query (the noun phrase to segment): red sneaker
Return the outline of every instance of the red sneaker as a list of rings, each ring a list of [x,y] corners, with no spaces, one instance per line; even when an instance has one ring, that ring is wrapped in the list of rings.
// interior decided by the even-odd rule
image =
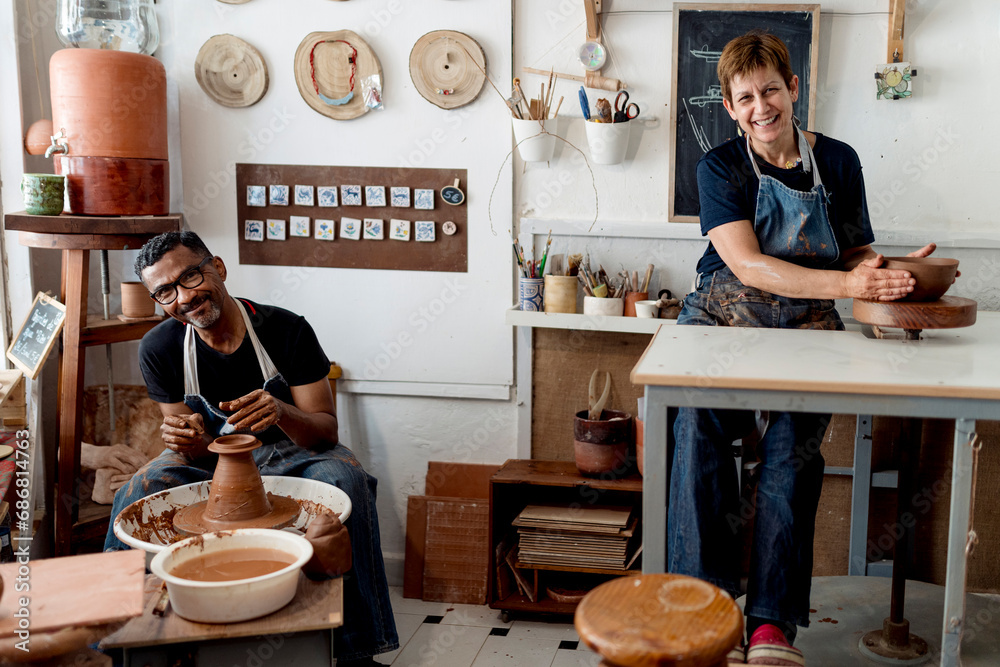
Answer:
[[[757,628],[751,637],[746,657],[746,664],[751,665],[766,665],[788,667],[804,667],[805,661],[802,652],[789,644],[781,630],[775,626],[768,623]]]

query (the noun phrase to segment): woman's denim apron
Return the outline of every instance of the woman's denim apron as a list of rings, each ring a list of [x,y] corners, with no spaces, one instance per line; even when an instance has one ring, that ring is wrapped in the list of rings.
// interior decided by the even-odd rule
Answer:
[[[313,479],[331,484],[344,490],[352,500],[352,512],[345,524],[351,537],[353,568],[344,578],[344,625],[336,631],[334,645],[339,660],[353,660],[398,648],[398,640],[391,608],[381,549],[376,508],[376,479],[367,474],[349,449],[338,443],[308,451],[285,438],[256,448],[253,455],[262,475],[278,475]],[[120,512],[134,501],[165,489],[211,479],[217,459],[215,455],[195,460],[166,448],[162,453],[137,471],[130,482],[116,493],[104,550],[128,548],[113,534],[113,522]],[[188,326],[185,333],[184,348],[184,403],[193,411],[202,415],[208,432],[214,437],[236,432],[226,421],[230,415],[209,402],[200,392],[194,327]],[[236,299],[265,381],[263,388],[281,401],[294,405],[290,388],[259,341],[249,316],[240,300]]]
[[[830,415],[772,412],[757,451],[760,459],[745,614],[750,617],[808,626],[809,598],[812,571],[815,518],[823,479],[824,461],[819,451]],[[674,439],[668,517],[668,571],[695,576],[721,587],[737,598],[740,593],[741,555],[740,531],[754,511],[742,505],[731,443],[750,433],[756,424],[754,411],[680,407],[673,425]],[[834,264],[841,254],[827,212],[828,197],[816,167],[814,154],[801,130],[797,129],[803,171],[813,174],[814,185],[808,193],[791,189],[772,177],[761,174],[747,138],[747,151],[760,184],[756,205],[754,228],[762,253],[794,262],[809,257],[808,265],[822,268]],[[677,324],[779,328],[844,329],[832,300],[797,299],[779,296],[743,285],[727,266],[710,274],[699,275],[694,292],[686,297]]]

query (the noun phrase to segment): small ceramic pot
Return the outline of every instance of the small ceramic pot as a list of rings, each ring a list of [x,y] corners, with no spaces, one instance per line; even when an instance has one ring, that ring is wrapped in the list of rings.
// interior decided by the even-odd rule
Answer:
[[[132,318],[140,318],[149,317],[155,314],[155,303],[144,284],[140,282],[122,282],[120,286],[121,290],[122,313],[125,317]]]
[[[635,305],[637,301],[644,301],[648,300],[648,292],[636,292],[626,292],[624,299],[623,314],[627,317],[636,317],[637,313]]]
[[[577,294],[579,281],[577,277],[573,276],[548,275],[544,277],[544,311],[556,313],[576,313]]]
[[[583,410],[575,414],[574,423],[574,453],[576,465],[580,473],[586,476],[600,476],[605,474],[626,475],[629,467],[628,452],[633,436],[632,415],[621,411],[603,410],[599,420],[588,420],[588,410]]]
[[[624,302],[622,298],[603,298],[599,297],[585,296],[584,299],[583,311],[585,315],[600,316],[621,316],[623,313]]]
[[[58,215],[63,211],[64,199],[65,177],[60,175],[35,173],[28,173],[23,175],[21,183],[21,189],[26,213],[33,215]]]
[[[636,318],[657,318],[659,314],[659,309],[657,305],[658,301],[654,300],[639,300],[641,301],[636,301],[634,305]]]

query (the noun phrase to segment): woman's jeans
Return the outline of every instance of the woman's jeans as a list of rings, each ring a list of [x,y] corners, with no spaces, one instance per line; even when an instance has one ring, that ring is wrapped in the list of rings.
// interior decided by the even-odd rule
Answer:
[[[819,450],[831,415],[772,412],[757,451],[760,459],[745,615],[808,626],[815,518],[823,480],[824,460]],[[738,540],[739,529],[750,519],[751,509],[742,507],[731,443],[751,433],[756,423],[753,410],[729,410],[680,407],[673,424],[674,444],[670,481],[667,535],[668,571],[698,577],[728,591],[734,598],[740,595],[741,544]],[[832,300],[806,300],[781,297],[744,286],[727,267],[710,274],[700,274],[695,291],[686,296],[678,325],[728,326],[786,328],[844,329]],[[742,348],[744,354],[754,354],[751,334]]]
[[[335,633],[334,645],[338,660],[351,660],[397,649],[398,641],[384,569],[375,501],[377,480],[365,471],[349,449],[339,444],[326,448],[306,450],[286,439],[276,443],[263,445],[252,453],[262,475],[288,476],[322,481],[342,489],[351,499],[352,513],[345,523],[351,538],[353,567],[344,577],[343,595],[344,623]],[[194,462],[170,449],[166,449],[136,472],[131,481],[116,492],[111,517],[111,523],[125,507],[142,498],[166,489],[212,479],[216,457]],[[125,549],[129,547],[116,538],[110,525],[104,550]]]

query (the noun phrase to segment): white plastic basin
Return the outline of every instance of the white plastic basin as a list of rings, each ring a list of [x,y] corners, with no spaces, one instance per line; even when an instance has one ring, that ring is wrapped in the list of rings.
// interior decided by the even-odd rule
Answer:
[[[248,620],[269,614],[283,607],[294,598],[302,566],[310,559],[313,553],[312,545],[303,537],[286,531],[269,529],[237,529],[187,538],[162,550],[151,560],[150,570],[166,583],[172,609],[181,617],[194,622],[211,623],[230,623]],[[262,548],[280,550],[296,558],[293,563],[275,572],[251,578],[228,581],[197,581],[176,577],[170,573],[172,569],[190,560],[209,553],[243,548]]]
[[[120,513],[113,525],[114,534],[128,546],[146,551],[146,563],[148,568],[153,557],[170,545],[184,538],[173,526],[172,517],[177,510],[208,499],[211,481],[205,481],[173,488],[150,495],[131,504]],[[352,508],[350,498],[340,489],[329,484],[314,480],[280,476],[261,476],[266,492],[299,500],[302,507],[292,526],[302,532],[313,517],[326,510],[336,513],[343,523],[350,516]]]

